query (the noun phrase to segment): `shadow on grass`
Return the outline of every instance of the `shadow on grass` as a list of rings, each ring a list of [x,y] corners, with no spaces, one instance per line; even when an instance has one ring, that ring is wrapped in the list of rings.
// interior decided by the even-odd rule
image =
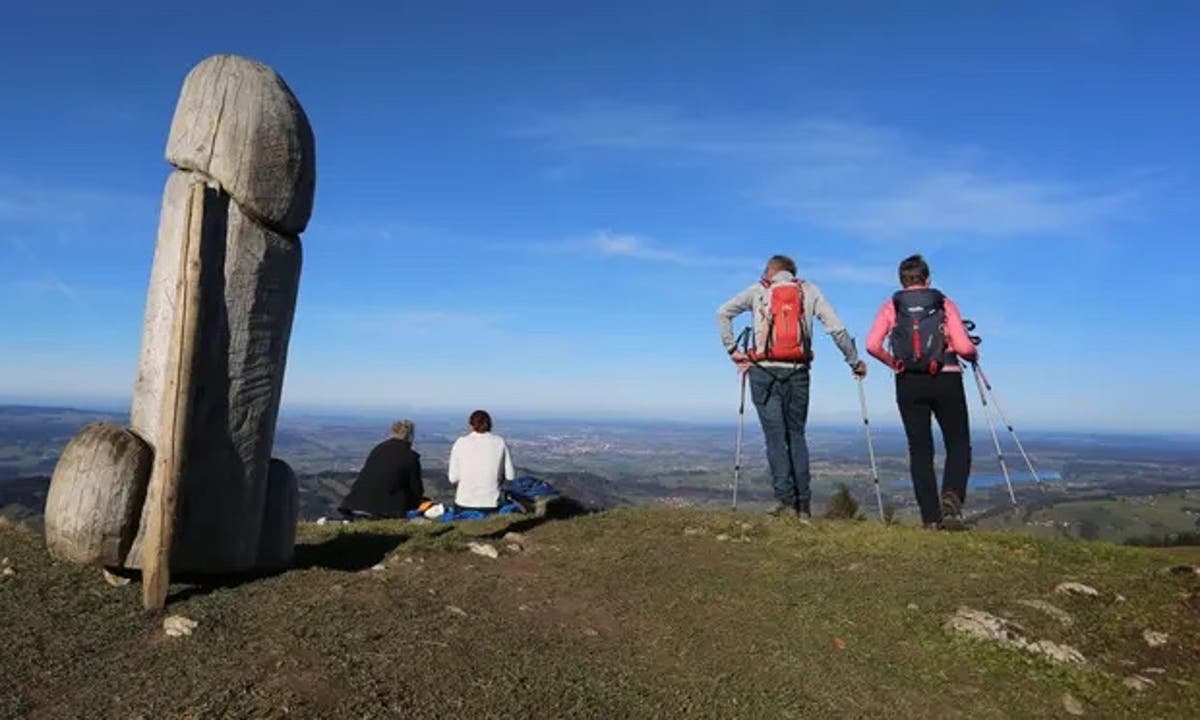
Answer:
[[[303,542],[296,545],[294,557],[290,566],[274,570],[232,574],[204,575],[181,574],[172,581],[187,585],[168,596],[168,604],[183,602],[193,598],[207,596],[219,590],[236,588],[249,583],[283,574],[293,570],[324,569],[342,572],[357,572],[366,570],[381,562],[393,551],[411,537],[407,535],[390,533],[355,532],[339,534],[319,542]],[[140,572],[121,570],[120,574],[140,580]]]
[[[291,569],[324,569],[345,572],[355,572],[366,570],[383,561],[387,555],[411,538],[403,534],[366,532],[347,532],[337,534],[330,538],[318,543],[297,544]]]
[[[403,532],[350,531],[338,533],[328,538],[315,542],[301,542],[296,545],[294,557],[290,566],[273,571],[201,576],[182,574],[172,580],[186,586],[169,595],[167,601],[171,604],[209,595],[221,589],[231,589],[293,570],[322,569],[350,573],[364,571],[384,561],[393,551],[416,536]],[[466,536],[483,537],[501,537],[508,532],[527,532],[547,522],[567,519],[591,513],[585,506],[570,498],[558,497],[545,504],[536,515],[516,515],[513,520],[497,530],[474,535],[468,532]],[[472,521],[449,524],[420,533],[423,538],[436,537],[470,525]],[[114,573],[140,580],[140,572],[113,568]]]

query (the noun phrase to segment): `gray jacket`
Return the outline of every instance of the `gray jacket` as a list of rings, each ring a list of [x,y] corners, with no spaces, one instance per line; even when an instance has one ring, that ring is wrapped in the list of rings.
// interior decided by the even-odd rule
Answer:
[[[769,315],[769,288],[760,283],[755,283],[730,299],[716,311],[721,340],[727,351],[731,353],[735,350],[736,337],[733,328],[733,319],[745,312],[752,312],[756,346],[761,349],[766,346]],[[813,317],[820,320],[849,365],[856,365],[859,359],[853,338],[849,334],[834,309],[825,298],[818,286],[808,281],[801,281],[804,298],[805,337],[811,339],[813,335]],[[796,277],[786,271],[780,271],[771,278],[771,287],[796,281]],[[791,362],[764,361],[759,364],[768,367],[795,367]]]

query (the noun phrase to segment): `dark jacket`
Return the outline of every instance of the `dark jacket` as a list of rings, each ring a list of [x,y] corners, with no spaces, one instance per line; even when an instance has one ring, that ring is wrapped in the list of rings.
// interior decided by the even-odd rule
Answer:
[[[359,511],[381,516],[402,517],[408,511],[415,508],[424,495],[419,454],[412,450],[411,443],[392,438],[377,445],[370,453],[351,489],[341,505],[342,511]]]

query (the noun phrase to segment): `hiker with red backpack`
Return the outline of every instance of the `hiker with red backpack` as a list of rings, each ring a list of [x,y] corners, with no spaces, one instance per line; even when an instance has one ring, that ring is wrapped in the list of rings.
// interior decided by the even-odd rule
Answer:
[[[854,341],[817,285],[797,277],[796,263],[788,256],[776,255],[769,259],[760,281],[741,292],[722,305],[717,312],[721,340],[732,360],[748,380],[764,436],[776,503],[770,514],[778,517],[794,515],[804,519],[811,517],[810,468],[806,437],[812,352],[813,318],[820,320],[856,376],[864,377],[868,369],[858,356]],[[733,333],[733,319],[747,312],[753,313],[753,325],[740,339]]]
[[[962,515],[971,463],[971,449],[968,413],[964,387],[962,361],[972,362],[978,359],[978,351],[965,329],[959,309],[951,299],[929,285],[929,266],[921,255],[912,255],[899,264],[899,278],[902,289],[883,303],[867,338],[867,351],[894,371],[897,401],[908,442],[912,482],[923,523],[930,529],[963,529]],[[931,416],[936,419],[942,433],[946,454],[942,491],[939,496],[934,466]]]

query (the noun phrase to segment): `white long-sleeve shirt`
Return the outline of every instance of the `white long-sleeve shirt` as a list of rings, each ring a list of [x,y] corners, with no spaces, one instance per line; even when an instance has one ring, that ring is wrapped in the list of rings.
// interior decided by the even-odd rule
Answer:
[[[515,472],[510,453],[503,438],[490,432],[484,433],[473,432],[457,439],[453,445],[450,454],[448,478],[450,483],[457,486],[455,502],[458,506],[474,508],[493,508],[499,505],[501,481],[515,479]]]

